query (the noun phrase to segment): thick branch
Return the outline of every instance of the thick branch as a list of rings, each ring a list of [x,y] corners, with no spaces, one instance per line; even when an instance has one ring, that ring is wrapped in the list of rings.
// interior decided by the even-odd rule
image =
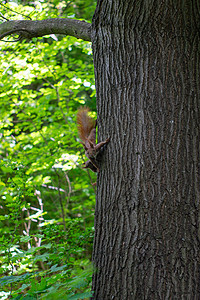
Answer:
[[[45,35],[54,34],[62,34],[76,37],[82,39],[86,41],[91,41],[91,34],[90,32],[91,28],[91,24],[86,22],[73,19],[59,18],[55,18],[53,19],[49,19],[38,21],[24,20],[10,21],[0,24],[0,39],[4,38],[4,37],[14,33],[19,34],[21,38],[27,38],[40,37]]]

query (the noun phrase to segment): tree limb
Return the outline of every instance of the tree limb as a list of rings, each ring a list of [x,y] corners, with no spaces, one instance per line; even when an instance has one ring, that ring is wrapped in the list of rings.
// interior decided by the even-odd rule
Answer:
[[[36,21],[28,20],[22,20],[10,21],[0,24],[0,40],[6,36],[8,36],[14,33],[19,34],[21,39],[25,38],[25,39],[29,38],[38,37],[51,34],[62,34],[76,37],[86,41],[91,41],[91,34],[90,32],[91,28],[91,24],[87,22],[73,19],[59,18],[49,19]]]

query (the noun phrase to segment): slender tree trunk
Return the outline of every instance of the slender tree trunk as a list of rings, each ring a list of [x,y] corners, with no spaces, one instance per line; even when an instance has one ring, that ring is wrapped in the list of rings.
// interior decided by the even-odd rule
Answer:
[[[97,93],[98,125],[99,141],[108,137],[112,139],[103,154],[97,182],[97,199],[95,221],[95,236],[93,258],[96,270],[93,280],[94,299],[103,300],[117,299],[121,300],[134,299],[200,299],[200,143],[200,9],[199,0],[148,0],[99,0],[93,21],[92,37]]]

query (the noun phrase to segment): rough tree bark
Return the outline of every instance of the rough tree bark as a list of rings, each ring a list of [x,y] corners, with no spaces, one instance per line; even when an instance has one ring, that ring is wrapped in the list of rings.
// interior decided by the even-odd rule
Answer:
[[[94,299],[137,299],[200,299],[200,144],[200,33],[200,9],[199,0],[174,0],[168,1],[152,0],[148,1],[138,0],[99,0],[93,20],[92,34],[95,74],[96,78],[99,140],[103,140],[109,136],[111,140],[104,154],[97,182],[97,198],[95,218],[95,234],[93,258],[96,270],[93,280]]]

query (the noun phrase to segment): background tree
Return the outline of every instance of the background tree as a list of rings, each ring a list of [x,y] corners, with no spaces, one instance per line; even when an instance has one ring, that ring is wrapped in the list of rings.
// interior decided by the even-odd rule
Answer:
[[[101,170],[97,178],[97,189],[95,221],[95,233],[93,257],[96,269],[93,283],[94,299],[143,299],[198,298],[200,294],[198,282],[199,276],[199,252],[200,248],[199,237],[199,137],[200,99],[199,84],[200,56],[198,47],[199,43],[200,12],[197,0],[170,1],[166,2],[154,1],[145,2],[140,0],[134,1],[113,0],[113,1],[98,1],[97,6],[91,27],[86,25],[88,34],[84,39],[92,39],[97,95],[98,136],[101,141],[110,135],[111,141],[101,160]],[[33,30],[21,27],[20,38],[33,36]],[[79,38],[85,27],[80,24]],[[4,36],[6,23],[2,28]]]

